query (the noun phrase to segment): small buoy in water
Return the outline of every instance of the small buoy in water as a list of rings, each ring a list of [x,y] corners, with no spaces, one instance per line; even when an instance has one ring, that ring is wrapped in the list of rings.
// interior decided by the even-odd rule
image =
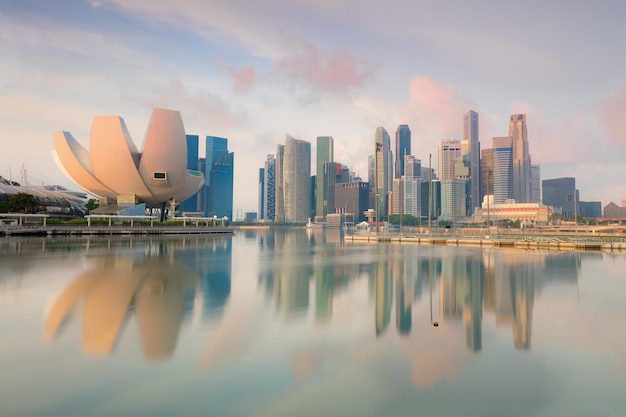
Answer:
[[[436,327],[440,326],[439,325],[439,323],[435,321],[434,323],[433,321],[433,326]]]

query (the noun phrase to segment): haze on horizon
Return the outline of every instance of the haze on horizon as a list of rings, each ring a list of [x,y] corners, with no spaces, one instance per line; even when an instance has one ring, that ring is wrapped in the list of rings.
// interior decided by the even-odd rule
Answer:
[[[383,126],[392,134],[399,124],[408,124],[412,131],[412,153],[426,165],[429,152],[435,156],[439,139],[462,138],[463,114],[471,109],[479,112],[481,148],[489,148],[493,137],[507,134],[510,114],[527,113],[531,161],[541,165],[541,179],[575,176],[581,200],[619,203],[626,195],[626,54],[625,3],[618,0],[555,2],[451,1],[443,4],[425,1],[319,0],[230,1],[102,0],[51,2],[25,0],[0,2],[0,98],[1,176],[12,166],[14,179],[21,163],[45,175],[48,182],[71,185],[49,155],[54,131],[67,130],[86,147],[94,115],[122,115],[134,140],[140,147],[153,107],[180,110],[188,134],[227,136],[230,150],[235,152],[235,178],[234,213],[256,211],[258,169],[287,134],[312,142],[314,152],[316,136],[333,135],[335,142],[335,158],[367,179],[367,156],[373,152],[375,127]]]

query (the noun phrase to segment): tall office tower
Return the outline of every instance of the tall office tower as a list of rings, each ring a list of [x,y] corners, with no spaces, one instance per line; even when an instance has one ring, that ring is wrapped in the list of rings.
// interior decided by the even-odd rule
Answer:
[[[481,204],[486,195],[493,195],[494,191],[493,190],[493,149],[491,148],[481,150],[481,168],[482,172],[481,191]]]
[[[573,220],[575,215],[579,213],[578,205],[579,199],[577,193],[575,182],[575,178],[571,177],[567,177],[561,178],[542,180],[542,186],[543,204],[547,206],[551,206],[562,209],[563,218],[567,220]]]
[[[378,127],[375,134],[376,152],[375,190],[378,201],[379,218],[385,218],[388,214],[387,205],[388,193],[392,190],[393,168],[393,164],[392,153],[390,149],[390,138],[386,130],[382,127]]]
[[[199,171],[199,135],[186,135],[187,153],[187,169],[195,171]],[[199,212],[199,201],[200,191],[186,200],[180,203],[179,210],[181,213],[186,212]]]
[[[284,214],[286,222],[306,222],[310,216],[311,198],[311,178],[310,174],[311,164],[311,147],[310,142],[293,138],[288,134],[285,141],[283,159],[282,182],[283,186]]]
[[[206,202],[204,214],[207,217],[212,216],[233,218],[233,191],[234,169],[234,153],[228,151],[226,138],[206,136],[206,161],[205,176]]]
[[[315,216],[325,216],[329,213],[324,210],[324,201],[328,199],[328,195],[324,193],[323,185],[325,180],[323,175],[324,171],[324,164],[328,162],[334,162],[334,141],[332,136],[317,136],[316,167],[316,187],[315,192],[316,196],[315,207]]]
[[[480,193],[481,181],[480,156],[479,128],[478,117],[478,113],[474,111],[469,111],[464,116],[464,140],[469,141],[470,191],[469,195],[471,203],[468,212],[469,215],[473,214],[474,208],[479,207],[481,203],[481,197]]]
[[[396,131],[395,142],[395,178],[399,178],[405,174],[404,157],[411,154],[411,132],[409,126],[405,124],[399,125]]]
[[[439,162],[438,168],[440,180],[445,180],[454,179],[455,175],[455,162],[461,155],[461,144],[459,140],[451,139],[444,139],[439,142],[438,156]]]
[[[258,219],[265,219],[265,199],[266,195],[265,182],[265,167],[259,169],[259,180],[258,203]]]
[[[515,114],[510,117],[509,131],[509,135],[512,139],[513,181],[513,198],[519,203],[525,203],[530,201],[530,179],[531,161],[529,153],[529,147],[527,135],[526,114]]]
[[[263,212],[265,217],[259,217],[267,220],[274,221],[275,217],[276,195],[276,160],[273,154],[268,154],[266,158],[264,170],[264,183],[265,191]]]
[[[507,200],[514,198],[513,171],[513,146],[511,137],[493,137],[493,180],[494,204],[503,204]]]
[[[354,181],[335,184],[335,202],[336,208],[343,209],[345,213],[349,213],[353,214],[355,223],[367,220],[364,213],[369,207],[370,188],[368,182]]]
[[[284,157],[285,145],[281,145],[277,145],[275,177],[275,222],[285,222],[284,196],[284,186],[283,182],[284,162]]]
[[[530,179],[530,200],[529,202],[533,203],[537,203],[541,202],[541,187],[540,170],[540,166],[531,164]]]
[[[439,218],[442,220],[457,221],[466,217],[466,180],[462,179],[441,180],[441,213]]]
[[[421,216],[421,175],[422,173],[421,160],[417,159],[411,155],[406,155],[404,159],[404,179],[404,213],[417,217]]]
[[[325,216],[328,214],[332,214],[336,212],[335,197],[335,189],[336,184],[347,182],[349,179],[348,170],[343,168],[342,164],[334,162],[325,162],[323,168],[323,183],[321,186],[322,191],[326,197],[323,202],[322,210],[322,214],[318,214],[318,216]],[[318,178],[318,185],[320,184],[319,177]]]
[[[404,205],[405,177],[393,179],[392,184],[392,203],[390,208],[389,206],[389,214],[404,214],[405,210]]]

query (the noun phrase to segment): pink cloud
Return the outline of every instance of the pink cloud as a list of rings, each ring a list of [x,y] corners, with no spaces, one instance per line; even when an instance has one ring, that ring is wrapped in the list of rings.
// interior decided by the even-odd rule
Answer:
[[[411,79],[409,89],[410,99],[402,111],[403,118],[410,126],[413,132],[413,136],[421,139],[415,143],[420,149],[416,149],[413,153],[417,155],[423,154],[424,141],[428,141],[432,145],[441,139],[448,138],[462,139],[463,115],[471,109],[478,110],[474,102],[458,93],[451,84],[444,85],[427,76],[417,75]]]
[[[229,73],[232,75],[234,82],[234,88],[236,92],[245,93],[251,91],[254,87],[256,83],[257,79],[257,75],[256,70],[252,65],[248,65],[238,69],[231,67],[228,68]]]
[[[244,116],[232,110],[230,105],[220,96],[204,90],[197,90],[191,91],[180,81],[174,80],[169,83],[155,88],[150,96],[141,98],[142,103],[149,108],[161,107],[175,109],[180,111],[186,126],[200,125],[205,126],[208,122],[210,126],[220,128],[216,131],[223,130],[230,131],[241,125],[244,120]]]
[[[296,42],[298,50],[295,54],[284,57],[278,61],[276,69],[277,73],[292,79],[304,82],[316,88],[327,90],[338,90],[349,89],[362,86],[371,74],[371,68],[365,63],[356,57],[346,48],[338,48],[332,51],[325,51],[310,43],[303,41]]]
[[[626,150],[626,89],[623,89],[615,95],[605,99],[598,103],[595,114],[600,122],[601,126],[606,134],[609,146],[620,149]]]

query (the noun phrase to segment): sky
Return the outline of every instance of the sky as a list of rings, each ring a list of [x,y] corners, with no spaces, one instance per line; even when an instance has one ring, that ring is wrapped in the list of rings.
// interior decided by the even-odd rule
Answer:
[[[25,165],[29,181],[72,185],[52,159],[53,132],[67,130],[84,146],[89,148],[89,132],[95,115],[120,115],[140,150],[152,110],[157,107],[180,110],[187,133],[227,137],[229,149],[235,153],[234,214],[258,210],[258,170],[288,135],[311,142],[314,168],[316,136],[333,135],[336,161],[350,167],[367,180],[367,156],[373,153],[375,128],[384,126],[393,138],[398,124],[408,124],[412,132],[412,153],[427,167],[430,153],[436,169],[438,141],[445,138],[463,139],[463,114],[470,110],[478,111],[481,148],[490,148],[494,136],[507,136],[509,115],[526,113],[531,163],[541,165],[541,179],[575,176],[582,201],[621,202],[626,196],[626,4],[623,0],[436,1],[364,0],[63,0],[50,3],[38,0],[1,0],[0,9],[0,175],[19,180],[19,169]]]

